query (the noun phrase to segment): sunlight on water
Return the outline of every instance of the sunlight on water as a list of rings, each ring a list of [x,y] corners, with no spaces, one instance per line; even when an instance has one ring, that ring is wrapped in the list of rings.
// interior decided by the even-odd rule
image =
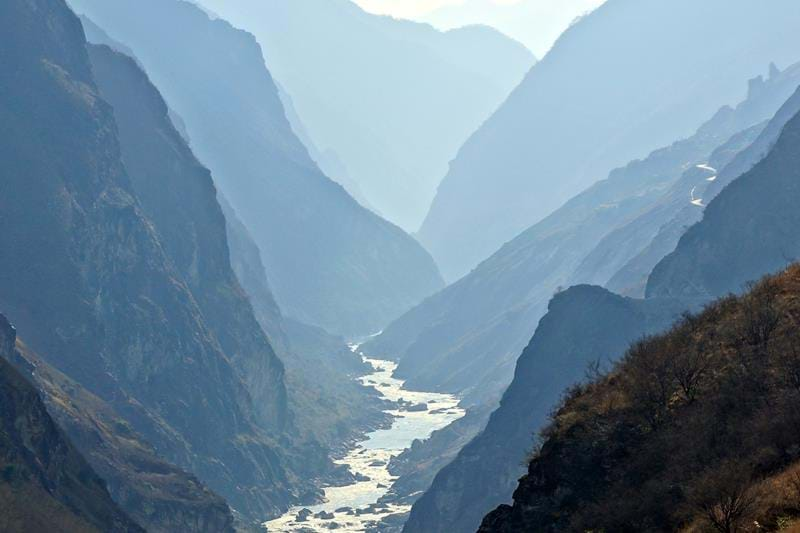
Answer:
[[[410,506],[377,504],[378,500],[387,493],[395,479],[388,471],[388,461],[410,446],[415,439],[426,439],[436,430],[441,429],[464,415],[464,411],[458,405],[458,399],[453,395],[410,391],[403,389],[403,381],[392,377],[397,365],[393,362],[368,358],[361,354],[365,361],[372,365],[374,372],[361,378],[361,382],[378,390],[384,398],[395,403],[395,409],[386,411],[396,417],[391,427],[372,432],[343,458],[335,462],[347,465],[359,481],[349,486],[324,488],[326,502],[315,506],[294,508],[279,518],[266,523],[269,532],[304,532],[333,530],[352,532],[367,531],[385,517],[410,511]]]

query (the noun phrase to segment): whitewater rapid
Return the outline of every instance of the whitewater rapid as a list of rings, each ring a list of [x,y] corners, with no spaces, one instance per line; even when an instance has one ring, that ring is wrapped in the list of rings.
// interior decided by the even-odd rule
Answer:
[[[393,375],[397,365],[390,361],[370,358],[359,352],[363,360],[372,366],[375,371],[359,379],[364,386],[373,387],[387,400],[393,403],[395,408],[385,411],[394,417],[390,428],[377,430],[367,434],[346,456],[336,462],[347,466],[359,481],[345,487],[323,487],[326,502],[314,506],[292,508],[283,516],[265,523],[268,531],[290,533],[333,530],[349,532],[363,532],[375,527],[383,519],[398,520],[411,509],[409,505],[379,503],[396,479],[388,471],[389,461],[411,445],[415,439],[425,440],[435,431],[464,416],[464,410],[458,406],[458,398],[448,394],[404,390],[404,382]]]

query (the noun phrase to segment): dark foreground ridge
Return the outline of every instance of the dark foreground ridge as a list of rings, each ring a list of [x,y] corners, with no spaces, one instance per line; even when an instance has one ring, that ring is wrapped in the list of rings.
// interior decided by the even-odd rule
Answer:
[[[766,530],[778,530],[800,516],[800,454],[796,444],[800,438],[800,415],[796,407],[800,398],[800,333],[796,325],[800,310],[800,266],[795,265],[779,275],[768,277],[743,296],[720,299],[698,316],[688,316],[664,335],[637,341],[611,373],[585,385],[573,388],[543,434],[544,442],[515,493],[513,506],[503,505],[486,517],[480,532],[557,531],[676,531],[693,525],[710,527],[720,531],[744,531],[744,525],[757,523]]]

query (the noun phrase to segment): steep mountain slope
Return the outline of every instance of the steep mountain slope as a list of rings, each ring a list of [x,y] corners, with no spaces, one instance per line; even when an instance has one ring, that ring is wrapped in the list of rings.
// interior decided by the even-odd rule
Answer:
[[[215,334],[226,341],[225,347],[250,390],[267,423],[274,427],[286,425],[287,403],[297,430],[313,439],[336,445],[347,440],[376,415],[377,405],[371,410],[370,394],[350,378],[362,368],[360,358],[349,350],[342,338],[325,339],[326,334],[310,326],[303,328],[292,340],[310,345],[318,339],[320,346],[297,350],[284,330],[294,333],[297,327],[287,328],[286,321],[272,296],[258,249],[244,226],[224,199],[218,203],[209,173],[199,164],[171,124],[169,114],[161,97],[133,61],[104,46],[93,47],[89,49],[94,72],[103,95],[113,106],[121,137],[123,154],[137,196],[162,236],[162,243],[182,272],[207,316],[214,316]],[[283,367],[269,344],[274,344],[275,351],[290,368],[288,401],[282,381]],[[309,390],[324,390],[319,400],[329,408],[323,413],[310,398]],[[226,233],[236,273],[229,266]],[[240,290],[235,275],[248,284]],[[242,289],[246,290],[254,308],[250,308]],[[269,343],[259,329],[259,323],[268,336]],[[269,387],[270,381],[279,383],[279,387]]]
[[[3,161],[0,248],[11,252],[0,255],[0,307],[16,318],[17,326],[29,345],[52,365],[111,406],[166,459],[189,470],[231,502],[241,512],[260,519],[314,494],[309,472],[325,456],[298,449],[303,461],[284,454],[282,446],[265,433],[265,410],[253,407],[251,395],[218,340],[179,269],[171,260],[153,222],[145,216],[121,158],[118,133],[111,106],[100,98],[92,74],[81,24],[62,0],[38,0],[31,2],[3,2],[0,23],[4,46],[0,55],[0,157]],[[266,388],[280,391],[281,384],[275,375],[263,375]],[[284,415],[276,414],[275,425]]]
[[[492,415],[485,430],[460,452],[455,460],[438,473],[431,488],[415,503],[404,531],[408,533],[450,533],[475,531],[486,511],[506,500],[522,471],[522,461],[533,445],[532,435],[535,429],[544,424],[552,406],[564,389],[583,378],[590,364],[597,361],[603,363],[623,352],[628,344],[645,333],[660,331],[678,316],[678,306],[666,301],[639,301],[620,297],[598,287],[576,286],[554,297],[532,340],[520,358],[513,383],[504,395],[499,408]]]
[[[664,225],[672,219],[677,230],[698,219],[702,209],[689,204],[690,191],[696,186],[700,195],[710,198],[712,193],[704,188],[737,177],[745,168],[740,161],[721,171],[717,182],[706,182],[709,172],[695,167],[709,162],[721,169],[764,128],[763,121],[773,116],[800,83],[800,69],[794,67],[783,72],[773,72],[768,80],[752,80],[748,97],[734,108],[723,107],[691,136],[617,170],[570,201],[546,219],[521,234],[468,275],[402,316],[368,347],[372,352],[400,359],[399,373],[415,386],[437,387],[456,392],[468,391],[468,402],[499,396],[512,377],[514,362],[529,340],[553,293],[563,286],[585,283],[605,284],[618,268],[652,244]],[[650,268],[671,250],[666,249],[648,258]],[[766,129],[771,132],[786,113],[780,112]],[[636,278],[642,289],[648,272]]]
[[[345,442],[349,442],[366,428],[372,428],[385,420],[377,392],[363,387],[355,378],[369,372],[371,367],[364,363],[359,355],[351,351],[344,339],[330,334],[321,329],[284,316],[272,296],[259,250],[249,233],[229,206],[223,201],[223,210],[226,217],[233,267],[252,303],[257,317],[286,368],[286,377],[290,405],[296,426],[309,434],[315,439],[337,450]]]
[[[708,166],[718,170],[715,177],[708,169],[702,169],[699,178],[680,183],[680,187],[669,201],[662,202],[620,231],[613,233],[597,246],[593,254],[600,256],[602,251],[614,250],[621,240],[629,239],[632,231],[641,238],[641,228],[647,228],[650,232],[654,226],[659,225],[659,229],[649,244],[633,257],[607,281],[596,280],[612,290],[639,297],[643,296],[648,276],[658,262],[675,249],[680,238],[688,227],[702,218],[703,209],[688,203],[686,191],[694,188],[704,204],[711,202],[724,187],[750,169],[766,155],[776,141],[785,125],[800,109],[800,90],[796,90],[777,112],[752,143],[744,149],[740,149],[741,145],[750,141],[750,131],[734,137],[710,156]],[[795,65],[779,75],[777,86],[786,89],[800,85],[800,65]],[[615,266],[627,259],[629,255],[616,254]],[[593,269],[592,263],[587,256],[584,268]]]
[[[800,268],[796,267],[763,282],[745,296],[726,298],[707,308],[701,315],[685,319],[667,334],[635,343],[612,373],[571,391],[543,434],[544,441],[515,493],[513,506],[502,506],[485,518],[480,532],[557,531],[781,531],[797,515],[800,496],[797,485],[798,394],[799,338],[796,323],[800,290]]]
[[[464,275],[501,246],[616,167],[690,133],[723,102],[733,103],[740,98],[739,82],[756,74],[771,60],[782,66],[796,61],[800,7],[792,0],[780,0],[766,4],[751,0],[672,1],[662,0],[610,0],[570,28],[495,114],[467,141],[452,164],[418,236],[434,256],[448,282]]]
[[[797,240],[791,229],[797,226],[795,203],[800,200],[800,190],[797,186],[797,149],[800,144],[800,114],[787,123],[774,147],[761,162],[727,186],[708,206],[703,221],[689,230],[674,253],[662,261],[651,275],[649,297],[637,305],[653,305],[661,309],[669,301],[674,309],[687,309],[709,301],[714,289],[722,292],[741,290],[743,283],[784,267],[787,263],[785,251],[793,248]],[[532,410],[549,408],[556,399],[554,394],[537,396],[549,383],[547,376],[549,361],[543,366],[533,358],[533,352],[526,350],[518,361],[515,378],[483,434],[466,447],[455,462],[439,474],[440,478],[412,510],[412,518],[417,515],[422,524],[417,530],[431,529],[440,518],[463,513],[465,508],[447,505],[458,492],[447,487],[463,486],[479,492],[481,486],[491,486],[489,480],[475,481],[482,476],[497,480],[504,471],[501,463],[487,470],[482,467],[504,451],[517,460],[505,463],[507,470],[518,463],[524,452],[525,438],[515,444],[510,435],[525,434],[530,447],[530,435],[540,428],[541,419],[532,425],[528,413]],[[580,317],[589,309],[597,315],[590,324],[582,324],[585,332],[602,325],[610,310],[586,300],[576,302],[573,311],[561,319],[562,324],[581,323]],[[636,329],[636,320],[621,317],[603,330],[606,337],[628,327],[633,327],[632,333],[636,338],[658,329]],[[611,355],[615,360],[622,352],[604,352],[600,339],[586,346],[586,357]],[[707,261],[706,256],[696,257],[699,250],[707,250],[721,261]],[[568,353],[568,343],[557,345],[554,354]],[[520,403],[510,402],[516,391],[522,391]],[[785,105],[773,121],[784,121]],[[544,318],[534,338],[542,334],[547,322]],[[722,289],[708,281],[722,280]],[[572,338],[581,338],[581,330],[576,330]],[[497,502],[509,496],[498,493]],[[589,523],[579,530],[594,529]],[[605,525],[608,530],[627,530]],[[543,524],[534,530],[548,530]],[[702,291],[702,283],[709,283],[708,288]],[[767,197],[754,191],[767,192]]]
[[[256,319],[249,301],[237,281],[230,264],[225,221],[210,174],[196,159],[173,126],[163,99],[132,59],[104,46],[89,46],[89,55],[94,75],[101,95],[112,107],[119,134],[121,150],[132,188],[145,214],[158,232],[162,246],[186,282],[221,347],[238,371],[266,428],[281,429],[286,423],[286,390],[283,381],[283,368]]]
[[[211,170],[216,184],[255,239],[261,251],[274,295],[282,311],[289,316],[336,333],[351,335],[372,333],[441,286],[441,279],[429,255],[410,237],[356,203],[344,190],[321,173],[289,126],[275,84],[265,68],[261,52],[253,37],[219,20],[212,21],[198,7],[182,1],[74,0],[70,3],[104,29],[112,38],[131,48],[169,105],[184,120],[194,153]],[[172,38],[180,28],[181,40]]]
[[[439,473],[432,486],[416,505],[409,523],[409,531],[433,531],[459,516],[469,516],[470,509],[507,501],[515,481],[518,466],[533,444],[531,436],[540,426],[545,415],[558,398],[559,388],[551,389],[550,367],[554,362],[533,359],[532,343],[517,363],[517,373],[499,408],[493,415],[486,430],[464,449],[453,463]],[[739,114],[750,119],[732,123],[742,126],[750,120],[758,120],[759,114],[749,115],[750,110],[761,108],[759,100],[765,93],[758,90],[731,115],[731,110],[723,110],[691,139],[674,144],[671,148],[656,152],[647,160],[630,165],[628,177],[638,180],[658,170],[675,173],[689,167],[688,171],[644,210],[644,215],[624,219],[623,229],[632,226],[638,231],[643,218],[652,211],[661,218],[681,211],[680,206],[671,206],[675,188],[685,188],[688,182],[705,181],[708,172],[696,175],[695,162],[708,159],[694,159],[714,145],[708,135],[714,131],[731,131],[731,118]],[[763,132],[750,147],[742,148],[742,137],[753,139],[753,127],[733,137],[709,159],[713,162],[731,161],[712,185],[729,180],[761,157],[765,139],[780,130],[777,124],[785,124],[787,111],[796,106],[797,92],[778,112],[766,127],[758,125],[757,130]],[[588,332],[592,326],[582,322],[583,309],[591,309],[600,325],[613,312],[601,303],[594,302],[585,294],[569,289],[566,294],[575,294],[572,311],[560,318],[566,324],[578,322]],[[707,300],[699,298],[674,302],[663,299],[659,302],[646,301],[635,305],[671,306],[675,313]],[[641,328],[636,321],[620,318],[609,332],[630,327],[634,338],[654,329]],[[599,201],[598,205],[603,205],[603,196],[591,197],[589,193],[609,186],[625,173],[593,187],[569,203],[575,203],[585,196]],[[577,226],[577,234],[597,235],[589,231],[601,222],[590,217],[586,226]],[[546,334],[549,314],[541,322],[535,337]],[[599,340],[594,342],[603,356],[618,357],[622,352],[605,352]],[[777,95],[790,88],[773,76]],[[553,353],[569,352],[571,344],[563,343],[553,349]],[[580,367],[571,366],[571,382],[579,379]],[[592,347],[587,345],[583,360],[591,359]],[[549,257],[548,248],[540,246],[535,250]],[[584,255],[590,252],[597,239],[583,250]],[[581,338],[581,329],[574,329],[573,336]],[[648,223],[650,232],[658,228],[658,224]],[[636,197],[635,189],[629,189],[630,197]],[[477,525],[473,524],[464,526],[466,530]],[[554,380],[562,385],[569,381]],[[516,393],[519,402],[512,401]],[[471,280],[473,274],[461,281]],[[505,458],[495,462],[494,457]]]
[[[430,26],[368,14],[349,0],[198,0],[202,4],[236,26],[253,33],[261,44],[270,71],[288,92],[313,144],[322,152],[334,152],[371,205],[391,221],[412,232],[418,229],[450,160],[470,134],[496,109],[532,65],[534,59],[524,46],[487,27],[473,27],[443,34]],[[323,170],[336,179],[335,166],[322,165]]]
[[[657,262],[674,249],[681,232],[702,217],[703,206],[691,202],[697,198],[705,202],[711,199],[709,191],[712,184],[709,179],[729,179],[725,171],[712,172],[706,168],[725,169],[732,158],[751,145],[764,130],[766,123],[762,122],[735,135],[709,155],[706,163],[689,167],[660,199],[638,216],[610,232],[585,257],[572,275],[571,280],[605,286],[611,289],[610,282],[628,263],[642,254],[648,256],[646,261],[640,260],[636,268],[646,271],[640,276],[623,282],[623,289],[620,293],[635,297],[643,297],[647,276]]]
[[[132,518],[152,533],[170,533],[176,531],[199,533],[232,533],[234,520],[225,501],[202,484],[198,479],[161,459],[147,442],[105,402],[53,368],[19,340],[16,349],[3,355],[24,376],[37,386],[48,411],[78,450],[102,479],[115,502]]]
[[[231,212],[231,229],[226,232],[226,222],[208,171],[198,163],[170,121],[167,108],[157,91],[133,60],[104,46],[91,46],[90,58],[101,93],[113,107],[120,134],[123,158],[134,190],[145,212],[158,230],[164,248],[182,274],[221,345],[247,387],[258,415],[267,429],[282,429],[289,425],[290,431],[312,436],[310,442],[292,441],[289,445],[318,447],[317,438],[337,445],[358,430],[358,417],[373,415],[367,404],[367,395],[350,376],[360,368],[360,361],[341,341],[327,352],[302,365],[303,357],[290,347],[290,340],[283,332],[284,319],[274,302],[265,281],[260,282],[262,294],[255,294],[263,310],[258,320],[230,265],[226,235],[243,230]],[[260,325],[275,338],[284,359],[293,371],[285,380],[291,381],[291,398],[287,399],[283,365],[276,356]],[[302,459],[315,467],[300,469],[309,476],[325,469],[318,449],[307,449],[309,456]],[[311,416],[316,411],[321,411],[314,401],[322,401],[326,412]],[[312,398],[312,391],[321,391],[321,397]],[[317,332],[303,332],[304,336],[313,337]],[[313,355],[304,351],[306,360]]]
[[[269,338],[272,345],[283,361],[283,355],[288,349],[289,341],[283,326],[284,318],[272,293],[266,274],[260,251],[252,236],[233,209],[223,196],[219,195],[218,199],[225,218],[227,239],[229,247],[231,266],[242,288],[246,293],[252,305],[256,318]]]
[[[769,154],[754,167],[725,188],[707,207],[702,221],[689,229],[681,239],[675,251],[660,262],[652,272],[647,285],[647,295],[698,298],[708,299],[743,290],[746,283],[757,279],[765,273],[777,271],[800,256],[800,238],[795,230],[800,220],[797,203],[800,198],[800,115],[796,115],[787,123]]]
[[[70,443],[49,415],[35,388],[22,377],[6,360],[14,350],[16,333],[4,316],[0,314],[0,530],[10,533],[31,533],[39,531],[51,531],[55,533],[136,533],[144,531],[122,512],[111,499],[102,481]]]
[[[350,175],[349,171],[339,155],[332,149],[321,150],[311,138],[307,128],[297,112],[292,98],[280,84],[276,81],[281,101],[285,111],[286,117],[290,124],[294,133],[307,149],[311,158],[327,176],[344,187],[351,196],[363,206],[380,215],[382,214],[367,200],[358,184]]]

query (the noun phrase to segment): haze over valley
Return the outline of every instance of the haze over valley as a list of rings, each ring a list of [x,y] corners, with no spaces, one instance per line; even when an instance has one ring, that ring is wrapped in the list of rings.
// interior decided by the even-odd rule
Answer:
[[[2,0],[0,12],[0,531],[12,533],[302,533],[330,531],[390,533],[640,532],[739,533],[800,530],[800,334],[800,4],[793,0]]]

